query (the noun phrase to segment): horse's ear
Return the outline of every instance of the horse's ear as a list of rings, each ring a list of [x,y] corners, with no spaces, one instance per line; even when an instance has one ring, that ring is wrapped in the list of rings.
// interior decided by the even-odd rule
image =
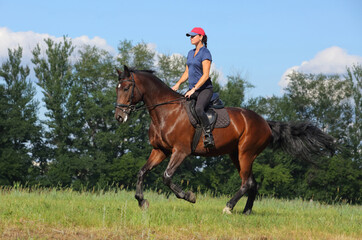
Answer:
[[[117,67],[116,70],[119,76],[121,76],[122,73]]]
[[[127,66],[125,64],[124,66],[124,73],[126,77],[129,77],[130,76],[130,72]]]

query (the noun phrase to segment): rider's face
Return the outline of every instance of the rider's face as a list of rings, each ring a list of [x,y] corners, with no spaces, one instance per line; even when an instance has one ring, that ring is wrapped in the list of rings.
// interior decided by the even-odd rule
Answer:
[[[190,36],[191,43],[192,45],[196,45],[199,44],[200,40],[201,42],[203,37],[202,35],[197,35],[193,36]]]

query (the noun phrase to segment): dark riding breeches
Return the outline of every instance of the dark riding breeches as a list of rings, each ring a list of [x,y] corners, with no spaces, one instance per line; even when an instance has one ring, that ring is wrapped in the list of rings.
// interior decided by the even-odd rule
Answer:
[[[195,111],[203,125],[208,125],[208,119],[206,115],[205,111],[210,102],[211,98],[213,94],[213,90],[212,88],[208,88],[200,91],[196,91],[191,97],[196,99]]]

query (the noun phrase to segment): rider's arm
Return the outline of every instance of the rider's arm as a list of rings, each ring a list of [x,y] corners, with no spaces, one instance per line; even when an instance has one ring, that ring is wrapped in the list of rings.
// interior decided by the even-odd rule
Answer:
[[[194,87],[195,89],[196,90],[200,88],[209,78],[209,74],[211,65],[211,61],[209,60],[204,60],[203,62],[202,60],[203,74],[199,80]]]
[[[177,91],[181,84],[187,80],[188,78],[188,67],[186,64],[186,68],[185,71],[177,83],[171,88],[175,91]]]

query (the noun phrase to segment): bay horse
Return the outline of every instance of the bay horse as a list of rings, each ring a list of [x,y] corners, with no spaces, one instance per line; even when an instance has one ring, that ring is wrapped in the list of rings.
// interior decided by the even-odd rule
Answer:
[[[213,130],[215,148],[211,149],[204,148],[202,138],[200,140],[194,152],[191,151],[191,145],[195,129],[190,122],[186,110],[184,97],[170,88],[150,71],[131,70],[124,66],[124,72],[117,69],[118,75],[118,84],[116,88],[117,95],[115,117],[120,123],[126,122],[131,112],[136,110],[135,104],[143,101],[144,107],[148,109],[151,119],[149,130],[149,141],[153,148],[148,160],[140,170],[137,176],[136,192],[135,197],[138,201],[139,207],[148,209],[149,203],[143,196],[143,181],[146,174],[169,156],[171,156],[167,167],[163,175],[164,184],[168,186],[177,198],[183,199],[192,203],[196,203],[196,196],[192,191],[184,192],[182,188],[172,182],[172,177],[178,167],[188,155],[192,154],[198,156],[216,156],[228,153],[242,180],[240,188],[227,204],[223,211],[229,214],[242,196],[248,192],[248,198],[243,213],[250,215],[257,192],[257,185],[252,172],[252,164],[256,157],[269,145],[276,149],[280,148],[296,157],[307,159],[313,154],[318,153],[322,150],[333,152],[334,139],[309,123],[286,123],[267,121],[253,111],[237,107],[226,107],[231,122],[227,128],[217,128]]]

